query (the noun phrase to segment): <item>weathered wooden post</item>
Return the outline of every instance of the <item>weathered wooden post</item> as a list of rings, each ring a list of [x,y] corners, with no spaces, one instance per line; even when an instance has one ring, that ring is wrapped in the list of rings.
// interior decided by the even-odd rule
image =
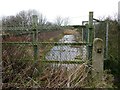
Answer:
[[[99,82],[102,81],[103,73],[103,68],[104,54],[104,47],[103,40],[99,38],[95,38],[93,42],[93,46],[92,57],[92,75],[93,79],[95,82]]]
[[[33,32],[33,42],[34,56],[34,61],[38,60],[38,45],[37,47],[38,35],[37,26],[38,20],[37,15],[33,15],[32,17],[33,21],[32,20]]]

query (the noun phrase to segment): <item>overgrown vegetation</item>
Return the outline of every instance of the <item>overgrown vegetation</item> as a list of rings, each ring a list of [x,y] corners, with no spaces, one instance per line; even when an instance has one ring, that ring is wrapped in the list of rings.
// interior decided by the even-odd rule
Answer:
[[[114,75],[114,80],[113,82],[116,87],[120,87],[120,70],[119,66],[120,66],[119,50],[118,46],[119,48],[119,41],[120,43],[119,39],[119,35],[120,29],[118,28],[119,26],[117,19],[112,19],[109,17],[109,18],[104,19],[106,20],[102,20],[105,22],[102,22],[97,25],[96,26],[96,37],[102,38],[104,41],[105,46],[104,44],[105,47],[106,43],[106,22],[110,23],[109,24],[108,39],[108,58],[106,57],[107,60],[103,61],[105,62],[104,64],[104,68],[108,70],[109,72],[107,73]],[[106,48],[105,49],[106,51]]]
[[[105,22],[101,22],[95,26],[95,37],[100,38],[102,38],[105,43],[106,39],[106,22],[109,22],[109,28],[108,53],[108,57],[106,61],[105,59],[105,67],[104,78],[103,82],[99,83],[93,82],[91,85],[87,79],[91,79],[88,76],[90,68],[88,67],[86,63],[80,65],[76,65],[72,71],[69,67],[72,67],[72,65],[60,65],[52,64],[54,65],[49,64],[41,63],[41,60],[44,59],[46,54],[53,46],[48,44],[49,45],[40,44],[39,47],[39,60],[35,61],[33,61],[33,47],[28,45],[29,46],[23,45],[10,45],[4,44],[2,49],[3,71],[3,84],[4,82],[3,88],[12,87],[25,87],[23,88],[30,87],[57,87],[55,88],[62,87],[83,87],[100,88],[98,87],[107,88],[120,87],[120,69],[119,64],[120,66],[120,61],[118,43],[120,42],[118,34],[120,31],[119,27],[117,20],[113,20],[109,18],[102,20]],[[42,28],[38,31],[44,30],[43,31],[39,33],[38,37],[40,42],[56,42],[65,34],[75,34],[77,39],[78,32],[77,34],[76,31],[70,30],[62,30],[65,28],[60,28],[64,21],[65,26],[66,24],[67,26],[68,20],[67,18],[65,22],[61,17],[57,17],[54,23],[49,22],[43,15],[33,10],[34,11],[27,11],[29,12],[22,11],[15,16],[11,16],[5,17],[3,19],[3,27],[7,27],[3,29],[3,34],[5,35],[3,38],[3,42],[9,42],[7,41],[13,42],[20,41],[24,42],[28,41],[32,41],[30,30],[25,31],[19,30],[19,32],[14,30],[8,30],[9,28],[14,27],[24,27],[28,28],[32,26],[32,20],[31,18],[33,14],[35,14],[39,15],[39,21],[38,26]]]
[[[45,81],[41,78],[44,78],[44,74],[46,74],[46,69],[48,69],[52,70],[53,68],[50,69],[50,65],[39,62],[44,59],[46,54],[53,46],[49,44],[45,45],[44,44],[38,45],[39,55],[39,60],[35,61],[33,59],[33,49],[32,45],[19,45],[21,44],[16,45],[12,44],[13,45],[8,44],[4,44],[2,50],[3,69],[3,77],[2,81],[4,84],[3,83],[3,88],[18,87],[25,88],[29,87],[33,87],[37,85],[37,87],[43,87],[45,85],[48,85],[44,83]],[[56,41],[56,42],[63,36],[62,33],[62,32],[58,34],[57,37],[53,36],[49,37],[49,39],[47,38],[43,38],[43,41],[50,42]],[[52,33],[48,33],[44,35],[49,35]],[[7,40],[8,43],[9,42],[12,40]],[[4,39],[2,40],[5,42],[6,42]],[[18,39],[14,39],[14,41],[16,40]],[[55,32],[56,34],[58,33],[56,32]],[[40,34],[43,35],[45,34]],[[37,81],[40,80],[42,81]],[[42,86],[39,85],[44,85]],[[52,37],[52,41],[51,39]],[[27,38],[26,39],[27,41]]]

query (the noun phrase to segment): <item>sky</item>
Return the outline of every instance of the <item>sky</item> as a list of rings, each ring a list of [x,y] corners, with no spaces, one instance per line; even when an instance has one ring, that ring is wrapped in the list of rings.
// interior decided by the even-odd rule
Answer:
[[[43,14],[48,20],[52,22],[58,16],[65,17],[69,17],[70,21],[70,24],[77,24],[77,25],[81,24],[82,21],[84,21],[88,20],[89,11],[93,11],[94,13],[94,18],[101,18],[105,17],[110,16],[114,17],[118,12],[118,3],[120,0],[0,0],[1,5],[0,6],[0,17],[4,16],[13,15],[14,15],[23,10],[35,9],[36,10]]]

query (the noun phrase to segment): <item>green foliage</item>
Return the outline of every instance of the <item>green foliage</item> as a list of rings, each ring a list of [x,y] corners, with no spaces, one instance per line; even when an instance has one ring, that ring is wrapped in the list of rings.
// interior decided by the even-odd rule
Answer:
[[[120,78],[119,76],[120,74],[120,66],[119,68],[120,64],[119,53],[118,55],[119,51],[119,47],[118,49],[119,44],[118,46],[119,42],[119,39],[118,41],[119,36],[118,23],[116,20],[113,20],[109,18],[108,18],[104,21],[108,21],[109,25],[108,36],[108,59],[104,61],[104,68],[109,70],[110,69],[112,74],[113,74],[115,79],[114,80],[114,84],[118,86],[119,87],[118,83],[120,83],[120,82],[118,82]],[[106,29],[106,25],[107,24],[103,23],[102,24],[101,23],[98,31],[97,36],[103,38],[103,39],[105,43],[105,37]],[[117,81],[117,83],[115,82]],[[117,77],[117,80],[116,79]]]

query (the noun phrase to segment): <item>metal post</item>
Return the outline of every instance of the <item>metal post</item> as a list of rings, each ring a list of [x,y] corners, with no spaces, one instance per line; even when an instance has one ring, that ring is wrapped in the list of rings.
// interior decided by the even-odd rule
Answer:
[[[118,3],[118,22],[120,26],[120,0]]]
[[[86,28],[82,28],[82,41],[85,42],[83,41],[88,42],[88,37],[87,39],[88,35],[88,21],[82,21],[82,25],[86,24],[85,25]]]
[[[89,12],[89,42],[92,46],[93,40],[93,35],[94,37],[93,32],[93,12]]]
[[[88,36],[89,34],[88,39],[88,44],[89,42],[88,51],[88,60],[90,60],[91,62],[92,58],[92,50],[93,38],[93,12],[89,12],[89,25]]]
[[[88,52],[88,60],[91,62],[88,62],[88,66],[91,66],[92,64],[92,51],[93,39],[92,41],[93,37],[93,12],[89,12],[89,17],[88,30],[88,40],[87,40],[89,44],[88,44],[87,48]],[[91,82],[92,74],[92,69],[91,69],[88,76],[89,76],[90,79],[87,81]]]
[[[0,43],[0,89],[2,90],[2,72],[3,74],[2,69],[2,43]],[[0,42],[2,42],[2,21],[0,19]]]
[[[34,61],[38,60],[38,46],[37,45],[38,37],[37,24],[38,20],[37,15],[33,15],[32,17],[33,21],[32,20],[33,30],[33,43],[34,55]]]
[[[93,27],[94,25],[93,29],[94,27],[93,31],[94,30],[93,36],[94,35],[93,39],[94,38],[96,37],[96,30],[94,29],[96,29],[95,25],[95,21]]]
[[[89,42],[89,28],[88,24],[85,24],[86,28],[85,32],[86,30],[86,40],[85,40],[88,44]]]
[[[84,28],[82,28],[82,42],[84,42]],[[82,26],[84,23],[85,22],[82,22]]]
[[[118,58],[120,61],[120,50],[119,52],[120,48],[120,37],[119,39],[120,33],[120,0],[118,3],[118,52],[117,50],[118,54]]]
[[[106,25],[106,59],[108,59],[108,34],[109,24],[107,20]]]

